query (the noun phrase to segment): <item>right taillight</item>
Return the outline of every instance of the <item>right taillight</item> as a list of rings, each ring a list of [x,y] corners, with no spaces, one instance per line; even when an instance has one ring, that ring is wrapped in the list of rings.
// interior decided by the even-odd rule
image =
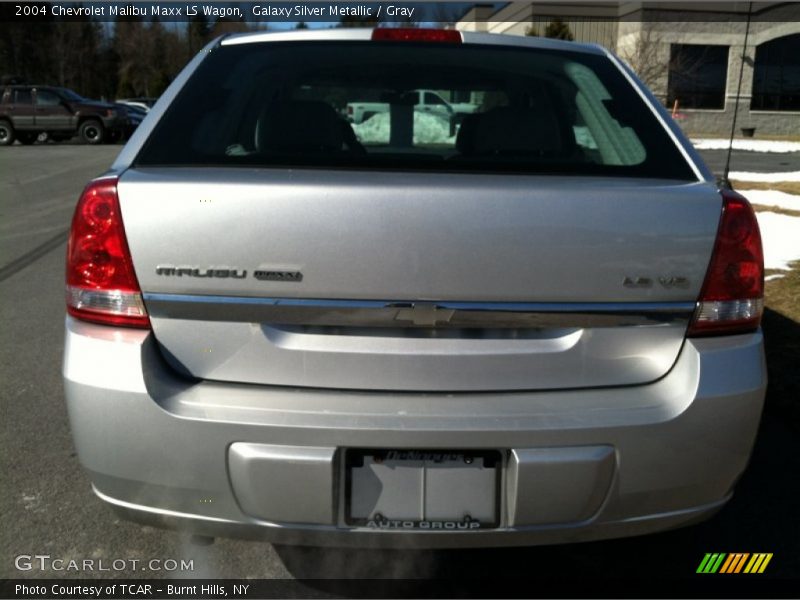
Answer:
[[[688,336],[726,335],[753,332],[758,328],[763,311],[764,283],[764,271],[763,250],[757,219],[749,202],[742,195],[726,190],[722,191],[723,207],[714,250],[695,314],[688,331]]]

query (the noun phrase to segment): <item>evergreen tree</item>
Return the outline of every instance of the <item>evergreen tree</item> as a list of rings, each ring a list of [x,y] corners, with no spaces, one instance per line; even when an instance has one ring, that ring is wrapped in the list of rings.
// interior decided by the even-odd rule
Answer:
[[[574,37],[567,23],[566,23],[558,17],[547,25],[544,32],[544,36],[548,38],[560,39],[561,40],[574,41]]]
[[[49,5],[46,15],[37,18],[35,22],[14,22],[12,14],[13,4],[0,3],[0,11],[8,16],[8,20],[4,21],[0,38],[0,75],[7,77],[14,77],[19,81],[30,83],[40,83],[54,80],[55,72],[51,55],[53,51],[52,39],[55,30],[54,19],[50,14]]]

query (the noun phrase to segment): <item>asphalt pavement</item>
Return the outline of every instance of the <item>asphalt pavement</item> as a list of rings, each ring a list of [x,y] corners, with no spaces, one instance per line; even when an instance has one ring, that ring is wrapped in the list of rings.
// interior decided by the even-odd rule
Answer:
[[[0,396],[0,420],[3,432],[0,451],[3,478],[0,507],[3,516],[0,577],[91,576],[161,577],[162,573],[148,571],[92,572],[18,571],[13,563],[20,554],[46,554],[67,560],[88,558],[125,559],[194,559],[194,571],[170,575],[192,577],[289,577],[271,545],[222,540],[209,547],[191,545],[187,536],[122,522],[95,498],[88,479],[79,466],[70,436],[60,375],[63,345],[65,240],[75,202],[87,181],[108,169],[121,146],[48,145],[0,147],[0,279],[0,321],[2,329],[0,351],[0,381],[4,382]]]
[[[731,158],[731,171],[762,172],[781,172],[800,171],[800,152],[774,154],[770,153],[733,150]],[[699,153],[714,174],[719,175],[723,173],[727,155],[727,150],[706,150]]]
[[[596,578],[691,577],[705,552],[774,552],[774,557],[765,576],[800,578],[800,529],[796,506],[800,493],[800,433],[777,415],[766,412],[751,464],[731,502],[713,519],[695,527],[638,538],[551,547],[464,551],[386,552],[325,549],[277,549],[265,543],[218,539],[210,546],[196,545],[184,534],[145,527],[122,521],[92,494],[88,479],[79,466],[69,432],[61,382],[64,305],[63,281],[65,240],[74,203],[87,180],[108,168],[120,146],[47,145],[0,147],[0,365],[0,422],[3,428],[0,443],[0,509],[3,519],[0,547],[0,577],[246,577],[250,578],[329,577],[459,577]],[[193,560],[193,571],[159,572],[136,570],[81,572],[15,568],[16,556],[37,554],[63,559],[146,560],[155,559]],[[762,170],[798,170],[799,155],[778,155]],[[753,156],[738,157],[733,159],[735,170],[756,170]],[[326,594],[323,586],[314,593]]]

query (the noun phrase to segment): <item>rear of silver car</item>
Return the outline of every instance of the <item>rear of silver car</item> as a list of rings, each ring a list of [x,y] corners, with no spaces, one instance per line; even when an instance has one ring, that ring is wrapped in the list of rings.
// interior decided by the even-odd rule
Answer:
[[[188,66],[137,131],[108,175],[91,183],[78,204],[68,252],[65,386],[76,446],[98,496],[133,518],[213,535],[243,535],[287,543],[446,547],[564,542],[644,533],[705,519],[724,504],[745,467],[757,429],[766,383],[760,322],[764,271],[757,225],[746,199],[718,189],[688,143],[631,73],[600,48],[554,42],[421,29],[243,35],[218,40]],[[449,119],[417,112],[410,100],[419,89],[432,89],[477,110]],[[346,104],[379,100],[391,108],[359,125],[346,122]]]

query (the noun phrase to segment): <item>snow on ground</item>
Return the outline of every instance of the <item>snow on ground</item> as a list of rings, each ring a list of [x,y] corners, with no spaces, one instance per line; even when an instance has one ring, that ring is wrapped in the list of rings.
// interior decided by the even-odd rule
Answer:
[[[753,204],[768,206],[800,211],[800,195],[796,195],[774,190],[757,190],[737,189],[736,191],[740,193],[744,196]],[[800,237],[800,231],[796,234]]]
[[[729,173],[729,179],[733,180],[753,182],[764,182],[768,183],[777,182],[800,182],[800,171],[786,172],[763,173],[759,172],[733,171]]]
[[[764,248],[765,268],[789,270],[789,262],[800,260],[800,217],[795,217],[769,212],[756,212]]]
[[[733,149],[740,150],[762,152],[779,153],[800,152],[800,142],[746,139],[735,139],[733,143]],[[729,143],[729,139],[705,138],[699,138],[691,140],[696,149],[701,150],[727,150]]]
[[[447,121],[435,115],[414,111],[414,129],[413,140],[415,144],[445,144],[454,145],[456,136],[450,136],[450,127]],[[390,113],[378,113],[361,123],[352,126],[359,140],[363,143],[389,144],[390,139]],[[583,126],[574,126],[574,130],[577,143],[583,147],[591,149],[597,149],[597,145],[588,128]]]
[[[450,136],[450,127],[449,122],[435,115],[414,111],[414,122],[413,143],[418,144],[447,144],[454,145],[456,136]],[[362,123],[352,125],[359,140],[363,143],[373,143],[388,144],[390,140],[390,113],[377,113]]]
[[[800,217],[796,217],[767,211],[756,213],[759,224],[764,250],[765,268],[788,270],[791,262],[800,260]],[[737,190],[752,202],[750,203],[792,210],[800,210],[800,195],[790,194],[776,190],[753,190],[741,189]],[[792,142],[761,140],[734,140],[734,149],[761,152],[783,153],[800,151],[800,142]],[[740,171],[729,172],[729,179],[744,182],[756,182],[771,183],[800,181],[800,171],[788,172],[762,173]],[[695,148],[704,150],[727,149],[729,141],[722,139],[692,139]],[[770,280],[781,278],[782,274],[774,274],[765,279]]]

